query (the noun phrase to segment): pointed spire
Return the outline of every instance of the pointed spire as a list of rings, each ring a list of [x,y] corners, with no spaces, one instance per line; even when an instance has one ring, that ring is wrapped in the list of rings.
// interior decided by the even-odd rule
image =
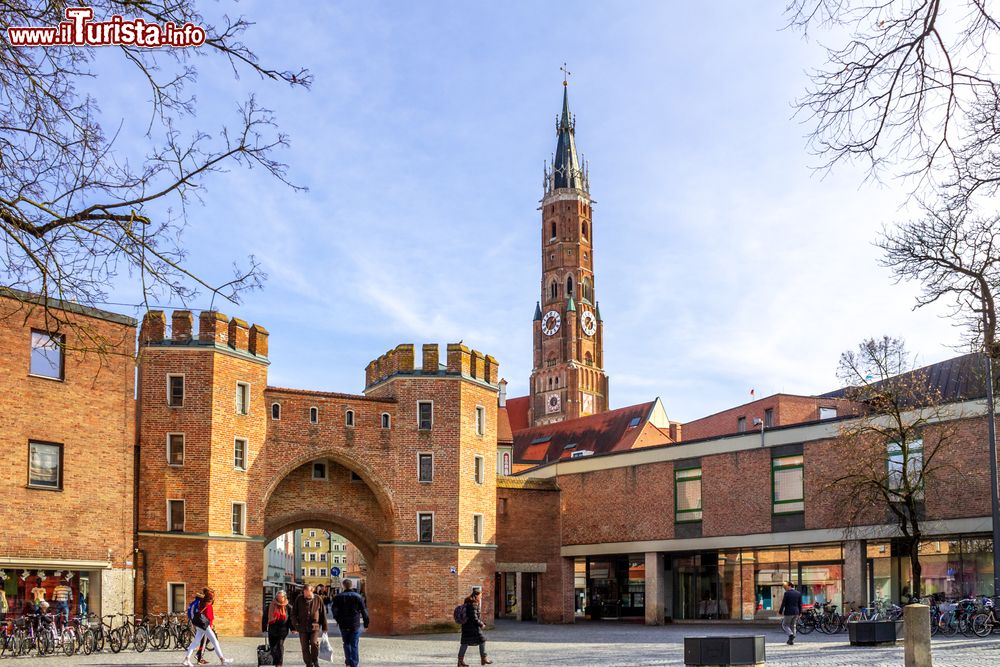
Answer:
[[[595,302],[595,310],[596,318],[598,321],[602,321],[602,318],[600,313],[599,302]]]
[[[542,319],[542,313],[540,307],[540,302],[536,301],[536,308],[533,321],[541,321]]]
[[[575,143],[575,118],[569,110],[568,95],[568,81],[564,75],[564,90],[562,110],[557,126],[557,148],[553,157],[551,170],[546,172],[546,193],[556,189],[576,189],[589,192],[589,185],[585,169],[581,168],[581,162],[578,155]],[[567,71],[563,68],[564,74],[568,75]]]
[[[571,295],[568,299],[567,312],[575,312],[576,310],[575,302],[572,296]]]

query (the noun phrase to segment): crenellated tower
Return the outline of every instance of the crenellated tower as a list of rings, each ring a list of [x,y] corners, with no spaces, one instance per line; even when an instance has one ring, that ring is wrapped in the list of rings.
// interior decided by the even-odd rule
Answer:
[[[557,147],[551,163],[544,171],[544,193],[540,209],[542,213],[541,244],[542,257],[541,298],[536,304],[533,326],[534,359],[530,385],[532,425],[541,425],[601,412],[608,410],[608,379],[603,369],[603,324],[595,294],[592,201],[590,196],[588,167],[578,156],[575,139],[575,118],[569,111],[567,82],[565,78],[562,111],[557,121]]]

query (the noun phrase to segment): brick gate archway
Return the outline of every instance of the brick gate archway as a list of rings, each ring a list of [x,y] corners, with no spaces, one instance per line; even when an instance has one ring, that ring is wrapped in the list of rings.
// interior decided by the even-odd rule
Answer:
[[[162,311],[147,313],[140,335],[138,529],[141,594],[146,612],[162,612],[206,585],[216,589],[218,626],[222,633],[255,633],[260,631],[264,546],[274,535],[292,526],[327,526],[351,540],[366,555],[375,585],[369,593],[373,629],[388,634],[451,628],[450,609],[474,586],[484,587],[485,617],[491,620],[495,563],[496,360],[462,345],[449,345],[444,363],[440,363],[437,345],[424,345],[421,366],[416,367],[413,345],[401,345],[368,364],[363,395],[284,389],[267,386],[268,335],[265,329],[213,312],[201,312],[197,334],[190,311],[174,311],[170,337]],[[431,456],[432,478],[418,479],[419,456]],[[418,535],[418,514],[431,518],[432,532]],[[313,465],[325,464],[326,479],[314,479]]]

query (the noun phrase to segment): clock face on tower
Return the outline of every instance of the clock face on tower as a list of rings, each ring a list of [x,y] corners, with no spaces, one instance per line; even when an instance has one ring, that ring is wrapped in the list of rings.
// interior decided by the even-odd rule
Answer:
[[[558,412],[560,409],[560,398],[558,394],[553,394],[548,397],[546,404],[546,413],[548,414]]]
[[[542,320],[542,332],[547,336],[552,336],[559,330],[561,321],[559,313],[554,310],[549,310],[544,316]]]
[[[582,328],[585,334],[589,336],[593,336],[597,328],[597,321],[592,311],[585,311],[582,316],[581,321]]]

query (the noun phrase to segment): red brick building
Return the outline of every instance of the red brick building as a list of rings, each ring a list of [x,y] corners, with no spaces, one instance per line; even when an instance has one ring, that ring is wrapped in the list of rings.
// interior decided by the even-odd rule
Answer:
[[[68,592],[68,606],[75,613],[82,609],[106,614],[132,610],[134,570],[133,510],[134,448],[134,358],[136,322],[131,318],[66,302],[44,301],[21,291],[0,290],[0,470],[0,497],[4,498],[0,528],[0,585],[13,612],[25,610],[25,603],[41,595],[51,603]]]

